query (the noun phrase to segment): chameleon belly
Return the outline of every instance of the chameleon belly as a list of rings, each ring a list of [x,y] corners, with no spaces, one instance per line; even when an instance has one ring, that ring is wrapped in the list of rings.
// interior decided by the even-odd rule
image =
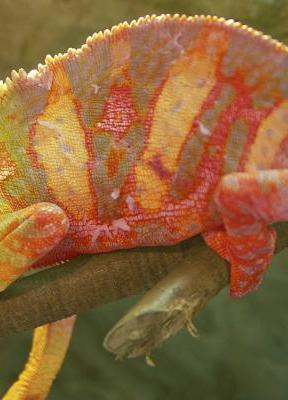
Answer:
[[[108,32],[93,35],[80,50],[69,50],[67,54],[47,58],[46,65],[27,74],[22,70],[0,87],[0,209],[3,214],[41,202],[51,202],[61,207],[69,218],[70,228],[66,237],[56,249],[41,261],[42,265],[69,258],[77,254],[151,245],[172,244],[221,224],[221,219],[215,210],[213,196],[221,176],[236,171],[250,171],[268,168],[279,168],[286,163],[288,92],[288,54],[284,46],[255,32],[217,18],[187,17],[150,17],[130,26],[123,24]],[[269,147],[269,157],[265,156],[264,146]]]

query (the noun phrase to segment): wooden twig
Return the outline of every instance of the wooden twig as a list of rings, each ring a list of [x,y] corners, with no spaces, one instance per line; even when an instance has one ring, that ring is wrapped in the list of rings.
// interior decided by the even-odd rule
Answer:
[[[201,304],[207,303],[228,281],[228,271],[226,263],[205,245],[201,237],[195,237],[176,246],[138,249],[86,256],[80,257],[66,264],[32,275],[21,280],[12,285],[0,295],[0,336],[22,331],[36,327],[45,323],[55,321],[111,301],[133,294],[151,287],[181,262],[185,258],[191,258],[191,268],[196,270],[201,267],[203,279],[198,279],[197,286],[201,285],[203,298]],[[277,224],[278,237],[277,251],[283,249],[288,244],[288,223]]]

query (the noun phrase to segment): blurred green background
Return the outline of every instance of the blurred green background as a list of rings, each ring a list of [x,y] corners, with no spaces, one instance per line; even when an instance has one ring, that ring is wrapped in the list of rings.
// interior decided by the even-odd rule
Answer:
[[[143,359],[116,362],[111,355],[103,350],[102,343],[104,336],[121,315],[137,300],[137,296],[104,306],[81,315],[79,320],[65,364],[51,391],[50,400],[76,399],[119,400],[173,400],[180,399],[213,400],[288,399],[288,320],[287,316],[288,300],[288,250],[276,257],[263,285],[257,292],[241,300],[231,300],[223,290],[194,321],[200,332],[200,338],[194,340],[185,331],[172,339],[153,355],[157,364],[155,368],[147,367]],[[0,79],[5,78],[13,68],[24,67],[27,71],[44,60],[45,54],[63,52],[70,47],[79,47],[91,33],[146,14],[162,13],[210,14],[236,19],[288,43],[288,0],[198,0],[57,0],[0,0]],[[12,337],[0,339],[0,393],[4,392],[20,371],[30,348],[31,332]]]

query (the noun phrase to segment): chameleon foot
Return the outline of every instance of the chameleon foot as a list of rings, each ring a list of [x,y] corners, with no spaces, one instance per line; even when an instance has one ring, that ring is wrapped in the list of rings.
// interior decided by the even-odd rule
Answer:
[[[230,294],[235,297],[244,295],[257,288],[262,281],[262,277],[271,261],[274,252],[276,237],[274,229],[267,228],[269,224],[288,219],[288,203],[287,199],[288,177],[288,170],[270,170],[250,173],[233,173],[223,177],[215,195],[215,203],[223,219],[224,229],[215,229],[203,234],[208,245],[231,263],[231,285]]]
[[[39,203],[12,213],[6,214],[0,220],[0,291],[2,291],[21,275],[27,271],[32,265],[58,244],[60,240],[64,238],[68,229],[68,220],[64,212],[56,205],[49,203]]]

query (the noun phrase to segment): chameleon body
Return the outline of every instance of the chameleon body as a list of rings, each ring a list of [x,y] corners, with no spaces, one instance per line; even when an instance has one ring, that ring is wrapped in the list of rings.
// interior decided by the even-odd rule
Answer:
[[[2,290],[26,271],[68,260],[80,254],[102,252],[134,247],[170,245],[201,233],[208,244],[231,264],[231,296],[242,296],[258,286],[272,258],[276,235],[267,225],[288,218],[288,54],[284,45],[240,24],[213,17],[189,17],[177,16],[144,17],[129,24],[125,23],[89,38],[80,50],[70,49],[66,54],[46,58],[46,65],[27,74],[22,69],[0,86],[0,286]],[[22,395],[12,398],[8,391],[6,399],[26,399],[21,379],[11,389]],[[29,392],[32,380],[30,376],[26,380],[25,393]],[[47,390],[37,389],[38,398],[44,398]],[[34,370],[41,371],[42,357]],[[74,320],[67,322],[71,328]]]

